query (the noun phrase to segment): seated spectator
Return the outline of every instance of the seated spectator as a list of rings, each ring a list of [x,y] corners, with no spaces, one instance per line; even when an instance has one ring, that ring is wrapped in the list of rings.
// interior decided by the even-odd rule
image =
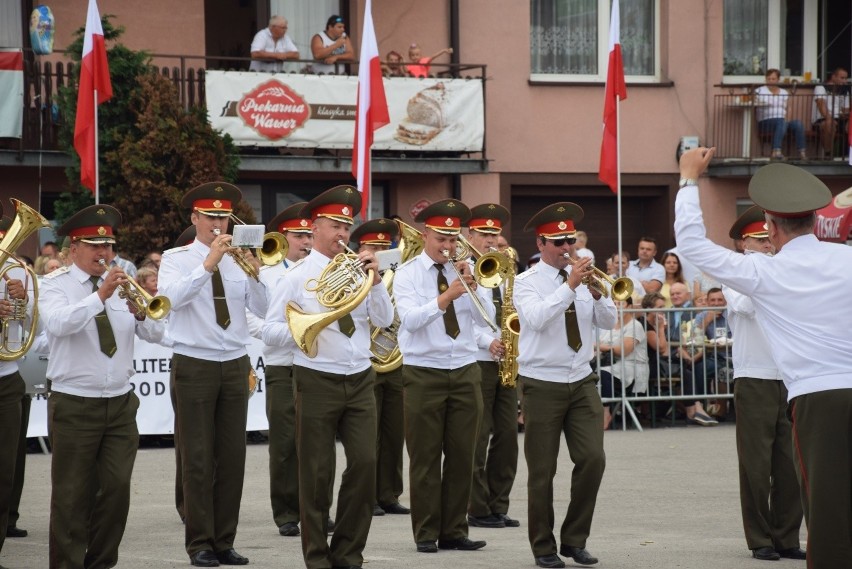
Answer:
[[[670,289],[671,285],[676,282],[687,284],[683,276],[682,268],[679,257],[675,253],[669,252],[664,254],[662,261],[663,266],[665,270],[665,281],[661,287],[660,292],[665,300],[667,309],[672,306],[671,300]]]
[[[431,62],[438,57],[444,54],[453,54],[453,48],[445,48],[430,57],[422,57],[422,53],[420,47],[415,43],[411,43],[408,54],[410,63],[405,66],[406,72],[413,77],[429,77],[431,66]]]
[[[680,371],[678,364],[670,359],[671,351],[668,340],[667,315],[662,312],[649,312],[645,315],[638,317],[637,321],[642,325],[646,332],[649,373],[649,380],[659,379],[661,386],[665,384],[666,379],[679,375]],[[665,300],[660,292],[646,294],[643,299],[641,305],[643,309],[658,309],[665,308]]]
[[[585,231],[577,231],[576,233],[575,254],[581,258],[586,257],[591,258],[591,263],[595,265],[595,255],[591,250],[587,248],[588,237]]]
[[[613,253],[611,257],[607,260],[607,274],[614,279],[624,276],[630,278],[633,283],[633,292],[632,297],[637,305],[639,304],[646,293],[641,281],[637,277],[626,274],[627,269],[630,263],[629,253],[622,251],[620,257],[618,253]],[[619,266],[622,269],[619,271]]]
[[[390,51],[386,56],[385,62],[382,65],[382,72],[385,77],[406,77],[407,75],[403,62],[404,60],[402,55],[395,51]]]
[[[252,60],[249,70],[267,72],[281,72],[283,68],[283,61],[290,59],[298,60],[300,55],[296,46],[287,34],[288,24],[285,18],[276,15],[270,18],[268,27],[258,31],[252,42],[250,50]]]
[[[58,259],[48,259],[44,266],[44,275],[49,274],[63,266],[63,263]]]
[[[761,134],[766,134],[772,136],[772,159],[785,160],[781,147],[788,129],[792,131],[794,135],[799,156],[803,160],[807,160],[806,144],[803,126],[799,120],[788,120],[790,113],[788,106],[789,93],[778,85],[780,78],[780,71],[776,69],[770,69],[765,73],[766,85],[760,87],[755,91],[756,112],[758,123],[758,128]]]
[[[707,305],[713,309],[699,313],[694,319],[695,324],[705,331],[705,336],[710,340],[721,337],[731,338],[731,332],[728,326],[726,316],[726,301],[721,288],[711,288],[707,294]]]
[[[336,67],[336,64],[354,61],[354,51],[345,30],[345,24],[343,18],[337,15],[333,15],[328,19],[325,30],[313,36],[311,43],[312,56],[316,61],[312,65],[312,70],[316,73],[336,73],[344,69]]]
[[[848,70],[838,66],[832,73],[824,85],[817,85],[814,90],[812,117],[813,128],[819,131],[823,150],[832,153],[836,134],[839,129],[841,133],[848,122],[850,107],[850,96],[848,88]]]
[[[642,393],[647,392],[649,373],[646,332],[643,325],[635,319],[633,313],[624,311],[631,308],[631,301],[614,301],[619,310],[620,317],[612,330],[599,330],[597,349],[601,357],[601,365],[598,371],[600,378],[601,396],[605,398],[619,397],[624,389],[632,388],[632,393]],[[604,430],[608,429],[612,420],[610,406],[605,404],[603,426]]]
[[[156,296],[158,288],[158,271],[150,267],[143,267],[138,269],[137,273],[136,280],[140,287],[152,296]]]
[[[704,296],[710,289],[721,287],[720,283],[711,276],[703,272],[699,272],[699,273],[693,284],[693,289],[692,294],[696,306],[701,306],[698,302],[699,298]]]
[[[627,270],[626,275],[630,277],[634,277],[640,281],[646,293],[651,292],[656,292],[660,290],[665,279],[665,271],[661,264],[656,262],[655,257],[657,250],[655,238],[650,237],[643,237],[639,239],[638,250],[638,257],[635,261],[631,261]]]

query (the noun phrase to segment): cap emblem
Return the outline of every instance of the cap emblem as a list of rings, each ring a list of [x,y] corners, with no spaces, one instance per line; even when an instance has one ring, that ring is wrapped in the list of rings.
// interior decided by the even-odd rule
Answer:
[[[105,228],[106,227],[100,226],[97,230],[98,235],[102,236],[106,235],[107,232]]]
[[[308,223],[306,219],[301,219],[299,223],[301,227],[307,227]]]
[[[215,187],[214,191],[219,193],[224,192],[224,189],[220,186],[216,186],[218,187]]]
[[[352,194],[353,191],[352,188],[346,188],[345,192],[348,194]]]
[[[343,207],[342,209],[342,213],[345,215],[349,215],[350,211],[348,207]]]
[[[453,208],[455,207],[455,203],[453,202],[448,202],[446,205],[447,208]]]
[[[217,208],[219,208],[222,206],[222,202],[219,200],[214,200],[213,202],[213,206]]]
[[[561,213],[565,211],[565,207],[563,206],[559,206],[556,211]]]
[[[379,233],[378,232],[377,237],[379,240],[383,240],[385,237],[384,233]]]
[[[567,228],[567,224],[563,221],[560,221],[557,226],[560,230],[564,230]]]
[[[99,215],[105,215],[106,213],[106,212],[103,208],[99,208],[96,213]]]
[[[490,204],[488,207],[489,210],[493,210],[497,208],[496,207],[494,204]]]
[[[486,222],[486,225],[490,227],[492,227],[494,226],[494,222],[492,219],[488,219]]]
[[[453,225],[453,221],[452,219],[448,217],[444,222],[447,227],[452,227]]]

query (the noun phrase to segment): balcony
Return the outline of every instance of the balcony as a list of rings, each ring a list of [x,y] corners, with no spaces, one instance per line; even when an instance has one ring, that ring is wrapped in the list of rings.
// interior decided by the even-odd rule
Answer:
[[[0,165],[44,166],[61,168],[70,165],[70,159],[58,146],[58,132],[63,119],[56,104],[57,93],[62,86],[70,84],[76,72],[73,64],[68,58],[58,61],[38,61],[26,53],[24,68],[23,132],[21,139],[0,139]],[[294,172],[342,173],[351,172],[351,143],[330,145],[323,139],[302,141],[297,145],[285,137],[275,143],[256,144],[245,143],[238,148],[243,173]],[[409,173],[458,174],[487,172],[488,164],[483,134],[481,147],[474,150],[444,150],[428,146],[400,149],[389,146],[374,145],[372,167],[374,173]],[[206,109],[207,95],[207,75],[209,71],[246,71],[251,59],[171,55],[152,55],[152,68],[172,80],[177,89],[181,103],[187,108],[199,106]],[[435,63],[431,78],[480,82],[482,91],[482,116],[478,118],[484,123],[485,88],[486,66],[478,65]],[[276,76],[298,78],[313,76],[324,82],[340,81],[342,77],[357,78],[358,64],[341,65],[338,75],[308,74],[310,61],[292,60],[286,63],[295,69]],[[411,79],[386,77],[385,86],[389,99],[408,82],[410,91]]]
[[[773,132],[760,126],[759,119],[769,116],[774,100],[769,102],[753,95],[758,85],[716,85],[720,92],[713,96],[711,124],[708,146],[716,146],[716,153],[709,170],[712,174],[720,176],[747,176],[753,174],[755,170],[772,160]],[[832,140],[824,140],[818,129],[812,126],[812,116],[814,105],[813,85],[798,85],[794,84],[780,85],[790,93],[787,102],[787,122],[797,121],[802,125],[807,160],[800,158],[793,130],[789,124],[780,149],[787,162],[804,167],[816,175],[825,176],[849,175],[848,155],[849,149],[847,134],[849,111],[847,107]]]

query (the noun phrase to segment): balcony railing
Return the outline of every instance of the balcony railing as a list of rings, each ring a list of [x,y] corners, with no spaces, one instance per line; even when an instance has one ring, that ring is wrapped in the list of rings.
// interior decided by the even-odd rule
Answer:
[[[67,59],[58,62],[34,60],[25,56],[24,69],[23,131],[21,139],[0,139],[0,149],[26,151],[53,151],[60,150],[58,143],[59,128],[65,118],[59,111],[58,94],[61,87],[72,84],[77,72],[74,63]],[[151,68],[172,80],[177,89],[180,101],[187,108],[196,106],[205,107],[205,73],[208,69],[245,71],[249,69],[250,58],[238,57],[217,57],[153,54],[151,58]],[[432,77],[476,79],[483,81],[483,96],[485,87],[486,66],[478,64],[442,64],[434,63]],[[311,73],[311,60],[288,60],[285,64],[285,72],[294,74]],[[347,64],[337,64],[337,74],[358,74],[358,62]],[[482,158],[486,158],[483,147]],[[61,55],[65,52],[55,52]]]
[[[716,147],[715,160],[729,162],[763,162],[772,159],[773,141],[773,130],[768,123],[761,124],[761,119],[778,115],[772,113],[779,104],[782,97],[774,96],[768,99],[754,94],[755,87],[736,88],[741,92],[734,92],[735,88],[728,86],[720,86],[729,92],[713,96],[712,123],[709,145]],[[848,129],[849,107],[843,111],[843,117],[837,123],[833,138],[823,135],[813,121],[814,97],[812,88],[807,87],[790,89],[790,85],[784,85],[788,90],[786,119],[788,123],[798,122],[798,124],[788,124],[781,146],[781,151],[786,160],[794,162],[804,162],[801,158],[794,131],[800,126],[803,134],[803,141],[807,162],[824,162],[839,161],[849,154]],[[838,95],[838,108],[841,99]]]

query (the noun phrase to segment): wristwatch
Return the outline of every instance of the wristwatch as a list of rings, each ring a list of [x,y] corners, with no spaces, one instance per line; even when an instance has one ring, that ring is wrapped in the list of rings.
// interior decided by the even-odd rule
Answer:
[[[681,178],[679,181],[679,188],[683,188],[687,186],[697,186],[697,180],[690,178]]]

